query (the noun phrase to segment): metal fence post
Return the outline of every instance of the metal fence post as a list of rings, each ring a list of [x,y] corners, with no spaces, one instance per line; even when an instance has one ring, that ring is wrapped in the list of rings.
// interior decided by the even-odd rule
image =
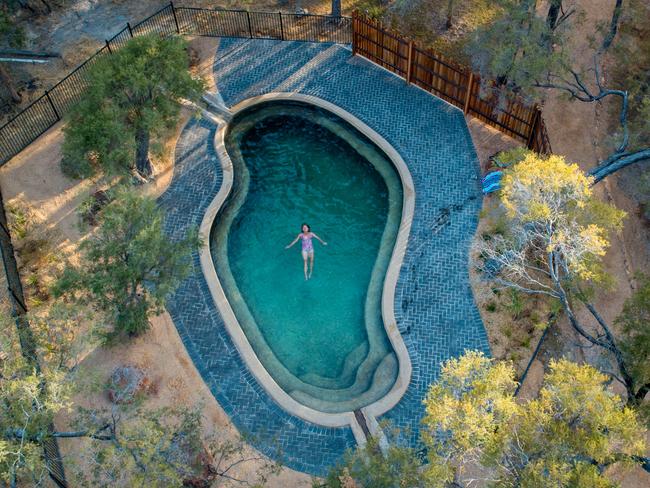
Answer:
[[[105,43],[108,50],[109,54],[113,54],[108,40],[106,40]]]
[[[473,91],[474,79],[474,73],[470,72],[467,89],[464,107],[464,114],[467,115],[469,111],[470,104],[472,92]]]
[[[50,96],[49,91],[45,90],[45,95],[49,103],[57,118],[57,122],[61,120],[61,117],[52,100]]]
[[[353,56],[357,54],[357,10],[354,10],[352,14],[352,50]]]
[[[282,11],[278,12],[279,16],[280,25],[281,33],[281,40],[285,40],[284,33],[282,15]]]
[[[127,28],[131,38],[135,37],[133,35],[132,29],[129,22],[127,22]]]
[[[172,1],[170,1],[170,5],[174,19],[176,27],[177,33],[180,34],[180,30],[178,21],[174,5]]]
[[[251,26],[250,12],[247,10],[246,10],[248,26],[249,28],[249,35],[251,39],[253,38],[252,25]]]
[[[413,62],[413,41],[409,39],[408,49],[407,68],[406,75],[406,79],[407,85],[411,83],[412,70]]]

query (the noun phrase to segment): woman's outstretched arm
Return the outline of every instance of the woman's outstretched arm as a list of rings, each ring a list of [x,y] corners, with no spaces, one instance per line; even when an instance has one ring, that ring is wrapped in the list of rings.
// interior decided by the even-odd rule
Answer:
[[[298,234],[298,235],[289,245],[285,246],[285,249],[289,249],[291,247],[296,244],[296,243],[299,239],[300,238],[300,234]]]
[[[319,236],[312,232],[312,235],[319,241],[324,245],[327,245],[327,242],[323,241]]]

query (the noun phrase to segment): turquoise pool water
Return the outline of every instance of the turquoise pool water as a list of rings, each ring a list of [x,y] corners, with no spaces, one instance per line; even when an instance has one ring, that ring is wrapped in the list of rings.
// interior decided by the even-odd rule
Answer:
[[[235,314],[255,352],[275,381],[294,398],[303,404],[324,412],[350,411],[376,401],[390,390],[396,379],[399,365],[384,329],[380,308],[384,277],[401,219],[402,186],[393,165],[379,149],[343,120],[325,111],[308,105],[284,102],[268,102],[244,111],[235,118],[226,137],[226,148],[233,162],[235,178],[231,194],[215,220],[211,237],[211,248],[218,276]],[[298,234],[302,222],[309,223],[313,231],[329,244],[326,248],[314,239],[315,265],[312,279],[305,282],[299,242],[289,250],[284,249]]]

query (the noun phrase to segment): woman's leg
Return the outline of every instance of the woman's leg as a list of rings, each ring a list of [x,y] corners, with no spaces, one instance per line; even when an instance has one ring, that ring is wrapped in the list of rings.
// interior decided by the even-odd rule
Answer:
[[[310,253],[310,260],[311,268],[309,274],[309,278],[311,278],[312,272],[313,274],[314,260],[314,253],[312,250]]]
[[[305,280],[309,279],[308,278],[308,253],[304,251],[303,250],[302,254],[304,265],[304,272]]]

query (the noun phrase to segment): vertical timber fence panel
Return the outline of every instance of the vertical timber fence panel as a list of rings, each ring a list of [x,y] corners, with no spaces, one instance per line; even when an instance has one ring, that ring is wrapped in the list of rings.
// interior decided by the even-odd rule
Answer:
[[[306,14],[287,14],[264,12],[251,12],[244,10],[215,10],[185,7],[176,7],[171,3],[145,19],[133,25],[129,24],[114,36],[107,40],[101,49],[23,110],[0,127],[0,165],[4,164],[64,117],[74,103],[78,101],[88,82],[88,69],[98,60],[123,48],[131,38],[143,35],[169,36],[178,34],[217,37],[231,37],[265,39],[279,39],[314,42],[352,43],[351,19],[347,17],[336,17]]]
[[[463,110],[465,114],[473,116],[510,136],[525,142],[528,148],[549,155],[552,150],[540,108],[500,88],[492,81],[482,81],[479,75],[439,53],[425,48],[396,32],[386,28],[378,22],[355,12],[352,19],[353,53],[362,56],[402,77],[409,83],[415,84]]]
[[[355,14],[353,18],[354,42],[354,53],[365,57],[377,64],[405,78],[405,80],[408,76],[409,64],[409,53],[412,49],[409,41],[398,34],[385,28],[376,22],[366,18],[361,17]]]

